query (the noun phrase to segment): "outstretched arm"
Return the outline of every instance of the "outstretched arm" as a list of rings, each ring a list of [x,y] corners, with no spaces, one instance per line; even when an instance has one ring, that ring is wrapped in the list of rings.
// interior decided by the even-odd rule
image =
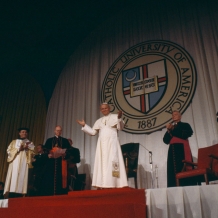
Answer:
[[[84,120],[76,120],[77,123],[83,127],[86,125],[84,124],[86,124]]]
[[[83,131],[88,134],[92,136],[97,134],[97,131],[94,129],[93,129],[86,124],[84,120],[76,120],[77,123],[82,126],[82,131]]]

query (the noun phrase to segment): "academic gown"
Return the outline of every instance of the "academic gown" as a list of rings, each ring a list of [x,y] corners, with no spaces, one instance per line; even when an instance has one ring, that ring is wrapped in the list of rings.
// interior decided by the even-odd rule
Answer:
[[[32,163],[32,164],[34,168],[33,167],[34,183],[34,187],[36,190],[36,194],[40,194],[40,191],[43,183],[42,179],[42,175],[44,175],[45,167],[45,165],[48,159],[48,154],[46,153],[41,153],[43,154],[38,154],[34,156],[35,161],[33,162]]]
[[[13,140],[8,147],[7,151],[8,155],[7,162],[9,162],[9,164],[5,185],[4,190],[4,194],[7,192],[17,193],[22,194],[26,194],[27,192],[28,178],[28,172],[29,166],[31,163],[32,155],[34,152],[34,147],[33,143],[29,144],[28,146],[28,150],[19,151],[21,144],[24,143],[29,142],[28,138],[23,140],[21,139],[16,139],[18,140]]]
[[[58,157],[60,158],[49,158],[46,162],[44,171],[44,175],[42,175],[42,180],[43,182],[41,191],[40,195],[53,195],[66,194],[67,192],[67,184],[65,187],[63,184],[63,166],[62,157]],[[71,147],[68,140],[67,139],[62,137],[57,137],[60,139],[58,139],[54,135],[54,137],[47,139],[47,140],[44,146],[48,153],[55,147],[57,146],[59,148],[66,149],[70,149]],[[67,157],[67,156],[63,159],[66,161]],[[67,163],[66,162],[66,167],[67,167]],[[67,176],[66,179],[67,181]]]
[[[98,134],[99,132],[99,136],[97,144],[93,173],[93,178],[92,185],[93,187],[110,188],[118,187],[119,188],[128,186],[126,173],[122,154],[121,149],[118,138],[118,133],[117,135],[118,130],[123,130],[124,124],[122,120],[117,118],[117,115],[113,114],[109,114],[108,116],[105,116],[97,120],[92,128],[86,124],[82,129],[85,133],[87,133],[92,136]],[[119,171],[119,177],[112,176],[112,172],[117,170]],[[118,165],[118,169],[117,168]]]
[[[178,173],[182,171],[184,165],[181,160],[185,160],[192,161],[192,157],[188,139],[193,133],[191,126],[187,123],[182,122],[178,122],[174,127],[174,129],[169,132],[167,131],[164,136],[163,140],[165,144],[170,144],[168,151],[167,168],[167,187],[175,187],[176,185],[176,173]],[[181,181],[181,185],[192,185],[193,183],[188,184],[186,181]]]
[[[78,174],[77,166],[76,164],[80,162],[80,152],[78,148],[72,147],[71,148],[67,150],[67,163],[69,175],[67,176],[74,175],[76,178]]]
[[[78,148],[72,147],[71,148],[67,150],[67,177],[69,190],[75,189],[74,183],[79,182],[78,177],[78,172],[77,163],[81,162],[80,161],[80,152]]]

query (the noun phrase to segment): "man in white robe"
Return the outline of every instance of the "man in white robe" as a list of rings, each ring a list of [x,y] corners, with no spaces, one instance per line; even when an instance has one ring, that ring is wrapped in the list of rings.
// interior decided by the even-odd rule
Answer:
[[[117,135],[118,130],[122,130],[124,126],[123,120],[121,119],[122,115],[122,111],[118,111],[118,115],[110,113],[110,108],[107,103],[103,103],[100,107],[100,111],[105,116],[97,120],[92,128],[86,124],[84,120],[77,120],[77,123],[81,125],[84,132],[92,136],[93,136],[99,133],[99,136],[97,144],[95,159],[94,165],[92,186],[99,188],[119,188],[128,186],[126,173],[122,154],[121,149],[118,138],[118,133]]]
[[[30,141],[27,138],[27,137],[29,130],[28,128],[20,128],[18,129],[19,133],[19,139],[13,140],[8,147],[7,151],[8,155],[7,162],[9,162],[9,165],[5,184],[4,193],[5,194],[9,192],[9,193],[13,193],[25,195],[27,192],[28,174],[28,170],[29,166],[31,163],[32,155],[34,152],[34,144]]]

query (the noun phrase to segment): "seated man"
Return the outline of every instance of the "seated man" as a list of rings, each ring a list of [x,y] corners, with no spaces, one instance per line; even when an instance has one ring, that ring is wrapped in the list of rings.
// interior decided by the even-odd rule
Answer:
[[[80,162],[80,153],[79,149],[72,146],[73,143],[71,139],[68,139],[69,143],[70,143],[71,147],[67,152],[67,157],[68,175],[68,184],[69,190],[73,190],[74,188],[74,181],[76,180],[78,173],[77,165],[76,164]]]

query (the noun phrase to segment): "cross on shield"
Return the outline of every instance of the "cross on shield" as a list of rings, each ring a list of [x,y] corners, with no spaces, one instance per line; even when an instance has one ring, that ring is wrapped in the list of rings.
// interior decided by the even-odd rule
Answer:
[[[155,62],[149,63],[142,65],[129,69],[122,71],[122,83],[123,93],[126,100],[130,106],[139,111],[146,114],[150,111],[156,106],[163,96],[165,92],[167,83],[167,71],[166,62],[164,58],[163,60],[159,60]]]

